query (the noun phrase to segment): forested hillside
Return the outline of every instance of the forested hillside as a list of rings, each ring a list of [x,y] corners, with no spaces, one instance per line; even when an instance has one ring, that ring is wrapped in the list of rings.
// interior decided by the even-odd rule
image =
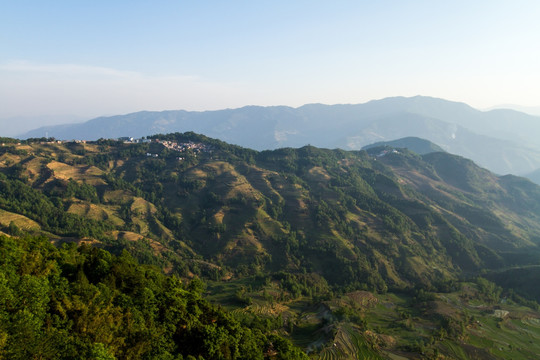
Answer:
[[[142,354],[200,355],[206,358],[258,358],[244,355],[257,348],[259,357],[275,357],[288,352],[302,356],[279,335],[288,338],[316,358],[346,358],[359,355],[386,358],[390,353],[408,358],[436,358],[444,355],[456,358],[506,358],[486,329],[498,325],[502,333],[515,331],[514,319],[539,319],[534,296],[525,286],[501,289],[483,278],[497,271],[499,277],[489,278],[504,284],[504,269],[528,269],[540,264],[540,188],[527,180],[511,176],[498,177],[463,158],[440,152],[420,156],[404,149],[383,147],[351,152],[308,147],[257,152],[191,133],[153,136],[149,141],[136,143],[105,140],[83,143],[31,139],[20,144],[5,138],[0,149],[0,231],[21,241],[3,238],[19,255],[5,254],[3,260],[16,276],[34,275],[51,284],[50,272],[73,288],[63,295],[72,306],[74,297],[92,299],[107,295],[99,304],[129,323],[130,311],[154,311],[151,315],[135,314],[146,322],[132,334],[117,335],[112,329],[108,336],[126,338],[122,344],[85,338],[72,347],[86,356],[93,351],[104,351],[119,358],[128,358],[138,345]],[[159,327],[170,324],[163,316],[168,283],[176,281],[183,300],[197,299],[196,307],[206,309],[190,320],[200,333],[181,332],[186,340],[193,336],[213,341],[217,352],[183,351],[182,339]],[[70,332],[76,321],[50,300],[36,325],[46,340],[49,323]],[[16,264],[27,263],[13,256],[53,256],[52,271],[17,270]],[[163,335],[161,349],[129,339],[138,331]],[[537,351],[515,340],[504,340],[516,358],[526,358]],[[499,324],[487,316],[502,306],[513,306]],[[5,351],[15,351],[13,333],[6,329]],[[232,311],[230,315],[201,299],[206,297]],[[23,255],[26,247],[39,243],[37,255]],[[200,277],[209,284],[205,295],[196,288]],[[144,278],[142,287],[128,285],[134,276]],[[59,250],[26,235],[48,238]],[[139,275],[113,272],[127,265]],[[53,315],[72,325],[60,326],[48,319]],[[12,323],[20,309],[15,306],[7,316]],[[155,298],[155,308],[136,305]],[[56,291],[52,285],[44,291],[51,300]],[[8,279],[5,285],[12,288],[22,279]],[[539,329],[529,330],[535,341]],[[224,324],[212,322],[222,315]],[[209,334],[208,325],[220,336]],[[534,321],[519,326],[536,326]],[[131,280],[115,280],[125,275]],[[479,348],[493,349],[484,354]]]
[[[118,257],[96,247],[84,246],[77,248],[73,243],[58,250],[44,238],[11,238],[0,235],[0,317],[0,357],[7,359],[192,359],[200,358],[215,359],[261,359],[265,358],[302,359],[307,357],[287,341],[275,335],[265,336],[260,330],[243,327],[228,314],[202,298],[203,284],[198,278],[186,285],[176,276],[164,276],[159,269],[140,265],[125,251]]]

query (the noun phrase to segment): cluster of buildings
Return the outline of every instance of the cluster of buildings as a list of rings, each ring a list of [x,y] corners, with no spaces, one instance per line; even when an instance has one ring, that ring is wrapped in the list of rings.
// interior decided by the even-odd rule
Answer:
[[[191,150],[195,153],[203,152],[207,152],[212,151],[211,146],[201,143],[189,142],[181,143],[173,142],[175,141],[161,140],[157,139],[156,141],[164,146],[169,149],[174,151],[183,152],[187,150]]]
[[[184,152],[190,150],[196,154],[203,152],[208,152],[212,151],[212,147],[206,144],[193,142],[178,142],[166,140],[154,139],[154,140],[143,138],[138,139],[130,137],[121,137],[116,140],[122,141],[128,144],[146,143],[153,142],[158,143],[162,145],[168,149],[179,152]],[[159,157],[159,154],[147,152],[146,156],[155,158]],[[177,160],[184,160],[184,157],[177,157]]]

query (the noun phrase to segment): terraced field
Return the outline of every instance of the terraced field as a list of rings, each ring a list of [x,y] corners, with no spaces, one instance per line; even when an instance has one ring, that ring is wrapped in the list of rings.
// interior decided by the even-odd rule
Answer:
[[[106,184],[101,177],[104,172],[100,169],[96,167],[92,166],[82,166],[84,165],[73,166],[63,163],[55,161],[52,161],[46,165],[53,173],[55,178],[66,180],[72,179],[78,181],[84,181],[89,184],[94,186]]]
[[[332,344],[320,351],[319,355],[314,359],[323,360],[355,359],[377,360],[383,359],[378,353],[372,350],[359,330],[348,324],[338,326],[338,328]]]
[[[41,229],[41,226],[36,222],[22,215],[21,215],[0,209],[0,225],[4,227],[8,227],[12,221],[19,229],[26,231],[32,232],[33,231],[37,231]]]

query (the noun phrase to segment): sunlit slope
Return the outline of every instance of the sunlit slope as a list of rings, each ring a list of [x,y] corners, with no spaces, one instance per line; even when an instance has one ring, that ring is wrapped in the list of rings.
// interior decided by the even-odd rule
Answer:
[[[408,288],[420,284],[438,286],[463,274],[475,273],[487,269],[536,264],[540,234],[540,188],[525,179],[510,176],[498,177],[468,160],[446,153],[434,153],[420,156],[402,149],[352,152],[308,147],[259,152],[234,146],[191,133],[156,136],[153,142],[132,144],[104,140],[93,143],[30,143],[3,147],[0,159],[0,209],[21,216],[13,224],[36,232],[44,231],[66,240],[96,240],[104,246],[129,249],[140,258],[181,274],[199,273],[218,278],[284,270],[291,272],[318,274],[331,284],[373,289]],[[178,151],[172,144],[193,143],[192,149]],[[6,232],[10,222],[1,221],[2,231]]]

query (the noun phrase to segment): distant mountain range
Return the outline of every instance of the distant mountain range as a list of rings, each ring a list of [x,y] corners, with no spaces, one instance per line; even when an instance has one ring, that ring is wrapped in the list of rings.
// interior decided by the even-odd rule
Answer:
[[[232,143],[258,150],[303,146],[309,144],[320,147],[357,150],[372,143],[413,136],[426,139],[436,144],[446,151],[472,159],[479,165],[499,174],[527,175],[540,168],[540,145],[537,140],[540,129],[540,117],[510,110],[479,111],[465,104],[429,97],[416,96],[411,98],[399,97],[388,98],[355,105],[334,105],[312,104],[294,108],[283,106],[262,107],[256,106],[205,112],[173,111],[151,112],[146,111],[123,115],[96,118],[83,123],[44,127],[22,134],[21,138],[50,136],[59,139],[78,139],[95,140],[101,138],[116,138],[124,136],[141,137],[159,133],[194,131]]]
[[[486,111],[498,109],[510,109],[526,113],[531,115],[540,116],[540,106],[526,106],[511,104],[502,104],[487,108],[482,110]]]

